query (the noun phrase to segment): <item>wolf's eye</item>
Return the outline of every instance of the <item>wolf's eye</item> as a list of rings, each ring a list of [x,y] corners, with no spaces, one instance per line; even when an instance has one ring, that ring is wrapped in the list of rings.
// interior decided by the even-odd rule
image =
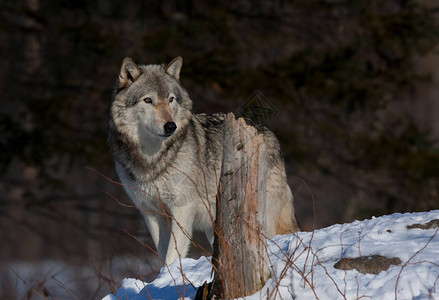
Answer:
[[[171,96],[169,99],[169,101],[170,103],[174,101],[175,97]]]
[[[142,100],[146,103],[152,104],[150,103],[152,103],[152,99],[148,97],[147,97]]]

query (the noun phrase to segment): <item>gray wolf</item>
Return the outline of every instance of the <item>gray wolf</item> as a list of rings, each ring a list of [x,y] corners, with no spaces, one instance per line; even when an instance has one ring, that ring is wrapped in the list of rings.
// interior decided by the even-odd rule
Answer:
[[[177,57],[167,65],[137,65],[130,57],[123,60],[110,108],[109,127],[109,145],[115,160],[115,167],[128,195],[143,215],[158,253],[166,264],[170,264],[178,257],[186,257],[194,232],[203,232],[212,245],[214,237],[213,223],[216,215],[216,198],[220,176],[223,153],[222,145],[225,114],[192,114],[192,102],[187,91],[180,85],[179,76],[183,61],[181,57]],[[294,214],[293,197],[287,181],[279,144],[273,133],[258,125],[258,130],[263,133],[269,154],[270,167],[268,176],[267,193],[270,209],[266,217],[268,222],[267,237],[298,231]]]

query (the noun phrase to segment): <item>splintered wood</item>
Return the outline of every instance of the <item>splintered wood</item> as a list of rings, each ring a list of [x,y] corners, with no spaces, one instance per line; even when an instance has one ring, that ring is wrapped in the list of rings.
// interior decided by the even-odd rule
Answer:
[[[267,171],[266,152],[262,137],[255,128],[250,126],[240,117],[237,121],[232,113],[227,115],[224,132],[224,150],[216,224],[217,233],[213,259],[216,270],[212,292],[224,299],[228,299],[250,295],[261,289],[269,275],[268,258],[266,240],[264,234],[266,224],[265,220],[266,210],[266,185]]]

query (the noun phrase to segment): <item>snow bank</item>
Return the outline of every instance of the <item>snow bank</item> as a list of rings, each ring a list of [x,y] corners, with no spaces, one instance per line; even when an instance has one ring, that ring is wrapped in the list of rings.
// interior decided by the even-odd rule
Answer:
[[[407,226],[414,224],[424,224],[439,217],[439,210],[429,212],[419,213],[395,214],[342,225],[338,224],[311,232],[305,232],[275,237],[269,244],[270,259],[272,267],[272,276],[261,290],[255,294],[244,298],[249,300],[264,299],[354,299],[362,298],[377,299],[439,299],[439,239],[438,228],[426,229],[414,228],[409,230]],[[211,264],[207,258],[202,257],[198,260],[186,259],[174,262],[169,268],[163,267],[157,279],[150,283],[134,279],[125,279],[116,294],[108,295],[102,300],[179,299],[177,298],[193,299],[198,286],[211,279]],[[356,270],[340,270],[333,267],[342,258],[351,258],[378,255],[389,257],[398,257],[402,261],[400,265],[393,265],[376,275],[360,273]]]

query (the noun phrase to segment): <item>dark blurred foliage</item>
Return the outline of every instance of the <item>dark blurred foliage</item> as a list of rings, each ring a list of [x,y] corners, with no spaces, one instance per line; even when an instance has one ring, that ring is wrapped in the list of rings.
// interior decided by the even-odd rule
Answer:
[[[1,186],[0,213],[3,239],[10,242],[11,247],[21,247],[10,230],[25,227],[52,241],[53,255],[59,255],[59,249],[76,249],[82,256],[93,250],[77,241],[98,241],[95,252],[117,249],[118,253],[130,252],[136,243],[117,229],[124,228],[139,235],[139,216],[135,209],[122,207],[100,190],[104,190],[127,204],[127,198],[120,187],[85,167],[90,167],[113,179],[117,179],[106,142],[107,109],[121,61],[127,55],[140,64],[168,62],[180,54],[185,60],[180,80],[194,101],[196,112],[238,111],[254,90],[260,90],[280,114],[265,122],[280,138],[298,209],[298,219],[310,230],[312,222],[312,197],[299,178],[304,179],[316,199],[318,226],[399,211],[427,210],[439,207],[439,152],[431,133],[420,127],[411,114],[410,107],[420,100],[416,86],[420,81],[429,82],[430,76],[416,70],[416,59],[437,49],[439,35],[438,8],[426,1],[400,0],[365,0],[219,1],[70,1],[0,1],[0,89],[2,98],[0,112],[0,158]],[[3,258],[15,257],[15,251],[2,246]],[[44,249],[34,259],[48,254]]]

